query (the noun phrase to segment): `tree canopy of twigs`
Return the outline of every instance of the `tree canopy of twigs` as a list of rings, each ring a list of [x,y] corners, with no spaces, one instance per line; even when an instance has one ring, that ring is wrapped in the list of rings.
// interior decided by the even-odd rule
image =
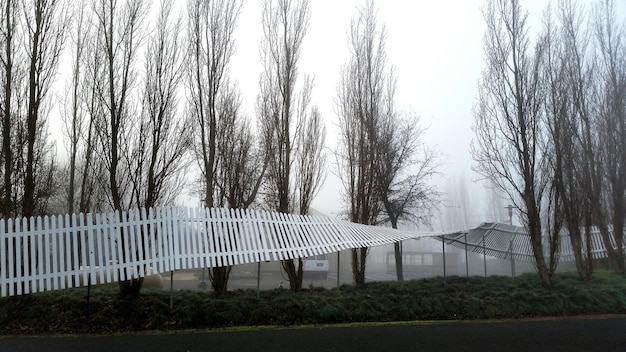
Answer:
[[[351,56],[349,62],[344,66],[337,92],[336,107],[339,119],[340,139],[336,155],[339,174],[343,182],[349,221],[371,225],[388,222],[396,229],[400,219],[428,223],[431,215],[430,211],[438,199],[438,191],[426,183],[437,171],[436,153],[423,146],[420,140],[424,131],[419,125],[418,119],[411,115],[405,116],[396,111],[395,102],[396,78],[393,69],[388,69],[385,46],[386,34],[384,26],[378,27],[377,14],[373,1],[368,1],[352,21],[348,39]],[[352,249],[352,269],[356,285],[363,285],[368,248]],[[402,280],[402,264],[399,243],[395,247],[398,280]]]
[[[527,15],[516,0],[494,0],[487,3],[483,10],[487,28],[484,41],[486,64],[480,84],[478,102],[475,113],[475,139],[472,148],[472,154],[476,162],[475,171],[491,180],[501,189],[508,193],[524,215],[525,225],[529,234],[536,265],[542,283],[548,286],[552,285],[552,274],[544,257],[542,234],[541,207],[549,180],[546,165],[547,160],[540,151],[546,137],[541,112],[543,102],[539,74],[544,47],[541,42],[533,48],[528,33]]]
[[[591,253],[590,232],[592,226],[597,226],[612,266],[620,273],[624,273],[623,234],[626,160],[624,156],[626,145],[626,39],[625,27],[617,22],[614,3],[608,0],[587,8],[575,2],[561,1],[545,10],[542,30],[534,45],[528,33],[527,15],[518,0],[492,0],[483,8],[487,28],[485,39],[486,68],[481,82],[474,127],[476,135],[472,150],[478,172],[490,180],[509,195],[521,212],[523,222],[529,233],[538,272],[543,284],[552,285],[552,276],[559,258],[559,233],[564,226],[569,233],[577,269],[582,280],[589,280],[593,269]],[[548,241],[542,241],[544,233]]]
[[[267,206],[280,212],[307,214],[312,200],[324,178],[324,156],[323,152],[325,132],[318,109],[310,104],[313,79],[305,74],[301,84],[299,80],[299,60],[302,49],[302,44],[310,21],[309,0],[266,0],[263,4],[262,22],[263,28],[263,40],[261,46],[261,59],[264,66],[260,81],[260,94],[257,100],[257,114],[259,122],[262,148],[267,157],[267,172],[265,178],[265,201]],[[292,290],[297,291],[302,288],[303,268],[303,259],[281,260],[282,267],[287,275]]]

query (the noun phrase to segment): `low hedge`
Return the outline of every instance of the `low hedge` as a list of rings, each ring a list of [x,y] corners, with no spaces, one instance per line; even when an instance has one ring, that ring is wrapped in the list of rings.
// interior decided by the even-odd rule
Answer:
[[[527,274],[516,277],[448,277],[445,286],[442,278],[432,278],[399,282],[372,282],[361,288],[348,285],[333,289],[314,288],[295,293],[285,289],[262,291],[258,301],[254,290],[237,290],[218,297],[211,292],[199,291],[174,291],[174,308],[170,309],[170,291],[146,290],[137,298],[132,299],[121,297],[115,288],[92,290],[87,308],[87,289],[79,289],[41,293],[0,299],[0,333],[7,335],[26,334],[90,333],[230,327],[235,326],[322,324],[381,321],[523,318],[528,317],[626,313],[626,279],[620,275],[604,272],[598,273],[592,282],[581,282],[575,274],[558,274],[554,287],[548,289],[541,286],[535,274]]]

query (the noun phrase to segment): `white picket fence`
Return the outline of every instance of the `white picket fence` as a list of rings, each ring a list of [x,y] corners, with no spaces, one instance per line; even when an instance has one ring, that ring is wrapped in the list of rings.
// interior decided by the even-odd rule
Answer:
[[[433,235],[397,231],[387,228],[361,225],[322,216],[305,216],[263,211],[217,208],[186,208],[164,207],[152,209],[138,209],[121,213],[85,214],[0,220],[0,296],[12,296],[88,285],[88,280],[110,283],[146,275],[146,269],[151,267],[160,273],[174,270],[233,265],[263,261],[288,259],[335,252],[351,248],[379,246],[413,238]]]
[[[362,225],[323,216],[306,216],[264,211],[218,208],[195,208],[162,207],[151,209],[138,209],[119,213],[85,214],[0,220],[0,296],[10,296],[82,286],[95,283],[112,283],[146,275],[151,267],[159,273],[177,270],[213,267],[289,259],[336,252],[353,248],[381,246],[413,238],[432,237],[453,245],[504,259],[514,256],[516,261],[533,261],[528,235],[522,228],[501,224],[485,223],[474,229],[444,234],[394,230],[389,228]],[[597,233],[592,232],[593,258],[606,257],[606,252]],[[561,261],[573,261],[568,235],[564,234],[561,240]]]

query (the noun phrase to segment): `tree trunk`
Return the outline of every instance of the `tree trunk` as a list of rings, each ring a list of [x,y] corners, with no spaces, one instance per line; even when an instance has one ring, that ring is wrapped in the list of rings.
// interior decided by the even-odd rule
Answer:
[[[5,54],[4,71],[5,79],[3,109],[2,149],[4,161],[4,193],[2,214],[5,219],[11,217],[13,213],[11,196],[12,190],[12,176],[13,166],[11,142],[11,113],[12,77],[13,63],[12,65],[13,51],[12,45],[13,43],[13,30],[10,26],[14,25],[15,19],[11,22],[12,16],[12,1],[6,1],[6,6],[4,16],[5,24],[7,28],[5,36]]]
[[[581,280],[587,282],[591,280],[591,273],[588,269],[589,267],[583,254],[582,236],[580,228],[576,226],[568,226],[568,229],[575,263],[578,274]]]
[[[623,271],[624,265],[623,260],[620,266],[617,250],[613,245],[611,241],[611,234],[610,234],[606,219],[598,208],[594,207],[592,215],[593,217],[593,223],[597,226],[600,233],[603,244],[607,253],[608,262],[612,264],[617,272],[623,275]]]
[[[536,266],[542,285],[546,287],[551,287],[552,283],[552,279],[545,261],[543,254],[543,248],[541,244],[541,235],[537,236],[532,236],[531,239],[532,248]]]
[[[612,223],[613,227],[613,236],[615,241],[616,247],[614,262],[615,266],[615,270],[618,274],[622,275],[626,274],[624,259],[623,231],[624,227],[624,215],[623,196],[616,196],[613,205],[614,209],[613,214],[613,219]]]
[[[297,268],[294,259],[281,260],[281,264],[286,273],[288,277],[289,282],[291,291],[297,292],[302,290],[303,272],[303,262],[302,258],[297,258],[298,263]]]
[[[397,242],[395,243],[394,244],[394,250],[395,264],[397,277],[397,281],[404,281],[403,270],[402,254],[401,247],[401,242]]]
[[[35,176],[34,163],[36,133],[39,108],[38,89],[38,70],[40,45],[39,40],[41,21],[41,9],[37,6],[34,26],[35,30],[33,34],[31,45],[31,54],[29,72],[29,95],[27,121],[27,149],[26,172],[24,183],[24,192],[22,208],[22,216],[27,217],[33,216],[35,206],[34,202],[35,194]]]
[[[227,266],[223,267],[219,267],[209,268],[209,275],[211,282],[212,287],[216,295],[221,295],[227,292],[229,276],[232,270],[232,266]]]
[[[618,251],[613,246],[609,229],[607,225],[602,223],[598,223],[598,227],[607,255],[608,262],[614,267],[616,272],[622,275],[624,274],[624,267],[623,260],[620,266],[620,261]]]
[[[352,258],[352,267],[354,282],[357,287],[364,287],[365,283],[365,268],[366,260],[368,249],[368,247],[362,247],[364,248],[353,249],[351,250]]]
[[[138,297],[142,287],[144,279],[142,276],[138,278],[132,279],[124,281],[119,281],[120,294],[123,296],[136,298]]]
[[[530,237],[532,249],[538,274],[540,278],[542,285],[546,287],[552,287],[552,275],[550,269],[546,263],[543,251],[542,234],[540,214],[537,209],[535,200],[532,192],[527,192],[530,196],[525,199],[528,216],[528,230]]]

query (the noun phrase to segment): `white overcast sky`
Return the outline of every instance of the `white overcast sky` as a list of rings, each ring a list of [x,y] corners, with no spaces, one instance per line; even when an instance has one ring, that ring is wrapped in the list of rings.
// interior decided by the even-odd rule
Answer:
[[[443,154],[445,163],[444,170],[447,176],[452,177],[466,170],[469,176],[470,158],[468,147],[471,140],[472,106],[475,100],[477,83],[482,67],[482,36],[484,27],[480,11],[482,0],[454,1],[421,1],[387,0],[377,2],[379,23],[386,26],[388,64],[395,66],[398,82],[396,95],[397,105],[400,110],[412,111],[421,116],[421,122],[429,127],[425,137],[428,144],[436,148]],[[312,102],[318,105],[325,119],[328,134],[327,145],[331,151],[336,147],[337,120],[333,101],[342,66],[348,59],[347,33],[351,20],[357,13],[357,7],[365,4],[364,0],[335,1],[331,0],[312,0],[311,5],[311,22],[303,45],[300,66],[301,73],[314,74],[315,80]],[[231,64],[231,76],[238,81],[243,93],[245,110],[248,115],[254,116],[254,100],[258,92],[258,82],[261,65],[259,61],[259,44],[261,40],[261,1],[248,1],[244,6],[235,35],[237,42],[237,50]],[[335,214],[341,210],[340,182],[330,171],[326,182],[313,203],[314,208],[329,215]]]
[[[444,177],[432,181],[443,189],[452,180],[464,177],[469,183],[478,177],[471,170],[472,160],[468,149],[474,134],[471,129],[473,120],[472,109],[477,97],[477,86],[484,66],[483,41],[485,26],[481,11],[484,0],[409,1],[405,0],[379,0],[374,4],[378,9],[378,22],[386,27],[388,64],[395,66],[398,81],[396,100],[399,109],[413,112],[420,116],[422,124],[428,127],[424,142],[441,152]],[[331,152],[336,148],[337,119],[333,103],[341,68],[348,60],[347,33],[352,18],[357,15],[357,8],[365,4],[365,0],[312,0],[310,25],[303,44],[299,72],[315,75],[315,84],[312,100],[320,109],[324,117],[328,134],[326,144]],[[238,82],[243,94],[245,114],[254,117],[254,103],[259,90],[258,81],[262,67],[259,61],[259,46],[262,36],[261,21],[262,1],[248,0],[244,5],[235,34],[237,50],[233,58],[230,69],[231,77]],[[338,178],[329,170],[326,182],[313,203],[314,208],[328,215],[337,214],[342,209],[341,188]],[[528,0],[522,2],[522,7],[529,11],[531,32],[541,31],[541,18],[549,0]],[[486,196],[481,185],[470,186],[471,197],[478,203],[470,216],[478,220],[485,211],[480,208]],[[626,12],[626,1],[617,0],[620,10]],[[583,0],[583,4],[589,5],[597,1]],[[330,154],[329,162],[335,158]]]
[[[400,111],[412,111],[420,116],[422,125],[428,126],[424,141],[442,154],[444,177],[432,181],[443,189],[450,180],[463,177],[469,182],[477,177],[471,170],[472,163],[469,146],[474,134],[471,129],[473,120],[472,109],[477,97],[477,86],[484,64],[482,39],[485,27],[481,11],[484,0],[377,0],[379,24],[386,26],[388,64],[395,66],[398,82],[395,100]],[[365,5],[365,0],[311,0],[311,20],[303,45],[299,72],[314,75],[316,81],[311,102],[318,106],[326,122],[328,147],[331,152],[336,148],[337,119],[333,103],[341,68],[348,59],[347,34],[351,19],[357,15],[357,7]],[[236,50],[230,66],[231,79],[237,82],[242,92],[244,113],[254,119],[254,105],[259,89],[258,83],[261,70],[259,50],[262,34],[261,20],[262,0],[247,0],[244,4],[235,34]],[[342,209],[340,181],[329,171],[327,180],[313,203],[314,208],[328,215],[335,215]],[[548,0],[522,0],[522,7],[530,12],[532,32],[540,31],[542,14]],[[481,186],[469,187],[473,197],[479,204],[485,197]],[[626,14],[626,0],[617,0],[621,13]],[[60,138],[59,126],[52,124],[51,131]],[[188,206],[197,206],[199,202],[187,198]],[[471,216],[479,218],[484,211],[477,209]],[[580,0],[587,5],[598,1]],[[158,0],[153,0],[153,10],[158,6]],[[329,162],[335,158],[330,154]]]
[[[388,64],[395,66],[398,81],[396,101],[400,110],[416,112],[421,118],[421,123],[428,127],[425,137],[426,143],[441,152],[445,177],[433,181],[442,188],[452,180],[463,177],[469,182],[478,177],[471,170],[472,159],[468,149],[474,134],[471,129],[473,120],[472,109],[477,97],[477,86],[484,65],[483,38],[485,27],[481,9],[485,1],[481,0],[414,1],[400,0],[376,1],[379,23],[386,26]],[[333,102],[341,68],[348,58],[347,33],[352,17],[357,15],[357,7],[365,5],[365,0],[312,0],[311,5],[311,23],[303,45],[300,71],[316,75],[313,102],[318,105],[325,119],[328,133],[327,146],[333,151],[337,143],[335,137],[337,128]],[[258,45],[261,39],[261,1],[248,1],[244,7],[236,34],[237,50],[231,66],[231,75],[240,82],[248,114],[254,115],[253,105],[258,89],[258,79],[260,70]],[[329,215],[339,212],[341,208],[340,182],[330,171],[326,183],[314,201],[313,207]],[[530,33],[538,33],[541,29],[543,12],[550,1],[544,0],[522,0],[522,8],[529,11]],[[475,199],[479,208],[485,196],[481,186],[470,187],[471,198]],[[622,19],[626,18],[626,1],[616,0]],[[484,210],[473,210],[472,217],[480,217]],[[582,0],[582,4],[589,6],[598,1]]]

